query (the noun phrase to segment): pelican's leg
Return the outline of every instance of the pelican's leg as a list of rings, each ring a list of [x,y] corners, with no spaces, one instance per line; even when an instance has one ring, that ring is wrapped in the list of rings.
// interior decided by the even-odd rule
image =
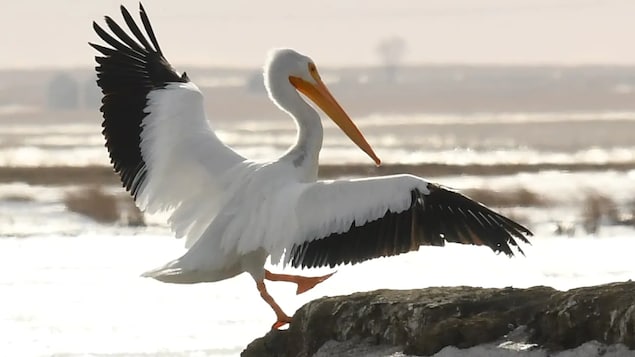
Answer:
[[[281,308],[269,294],[266,289],[264,282],[264,280],[258,280],[256,282],[258,290],[261,296],[270,306],[274,311],[277,317],[277,321],[272,325],[272,329],[278,329],[284,325],[291,322],[291,318],[287,314],[283,312]]]
[[[320,283],[332,276],[335,272],[323,276],[317,277],[308,277],[291,275],[281,274],[275,274],[265,269],[265,279],[273,281],[277,281],[292,282],[297,284],[296,294],[300,294],[305,292],[311,289]]]

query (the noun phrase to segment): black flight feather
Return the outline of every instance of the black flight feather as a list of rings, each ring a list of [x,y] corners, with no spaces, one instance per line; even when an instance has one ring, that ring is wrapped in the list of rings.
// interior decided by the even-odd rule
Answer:
[[[411,190],[411,203],[409,208],[399,213],[387,211],[384,216],[376,220],[359,225],[353,223],[348,231],[340,233],[334,233],[324,237],[317,237],[291,248],[289,262],[292,267],[315,267],[326,266],[333,267],[340,264],[354,264],[377,257],[398,255],[405,252],[418,250],[421,245],[443,246],[447,242],[487,246],[496,252],[502,252],[509,256],[514,255],[511,245],[523,254],[515,239],[529,243],[526,237],[533,235],[527,228],[473,200],[457,192],[432,184],[428,184],[429,193],[422,193],[417,189]]]
[[[121,12],[132,37],[110,17],[106,16],[105,21],[112,35],[93,21],[93,27],[96,33],[109,47],[91,43],[89,44],[102,55],[95,58],[97,65],[96,69],[98,78],[97,83],[102,90],[103,96],[101,110],[104,119],[102,124],[104,136],[114,170],[119,174],[123,185],[135,198],[143,184],[147,175],[145,162],[140,148],[143,120],[148,114],[146,110],[148,95],[151,91],[158,90],[173,82],[189,82],[186,75],[180,76],[172,67],[163,55],[145,10],[140,4],[140,16],[148,40],[125,7],[121,6]]]

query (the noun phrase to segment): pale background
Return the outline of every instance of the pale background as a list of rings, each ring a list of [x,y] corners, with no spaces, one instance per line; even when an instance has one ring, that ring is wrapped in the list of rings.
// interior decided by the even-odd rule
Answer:
[[[375,49],[377,42],[386,36],[399,36],[405,39],[408,49],[403,62],[411,64],[437,63],[522,64],[635,64],[635,2],[627,0],[480,0],[442,0],[420,1],[415,0],[299,1],[216,1],[196,0],[177,3],[165,0],[146,0],[145,4],[167,56],[176,65],[260,67],[267,49],[280,46],[292,47],[313,56],[318,64],[330,66],[380,64]],[[93,52],[85,43],[97,39],[90,27],[90,20],[100,20],[105,13],[120,19],[117,8],[122,1],[134,13],[138,2],[117,0],[99,1],[72,0],[42,1],[33,0],[13,1],[3,0],[0,16],[0,68],[92,66]]]
[[[460,285],[497,287],[546,285],[561,289],[635,279],[635,103],[635,1],[512,0],[216,1],[144,1],[165,54],[178,71],[185,71],[202,90],[209,119],[223,141],[250,159],[267,161],[284,153],[297,137],[293,121],[270,102],[263,88],[261,67],[268,49],[287,45],[313,57],[328,87],[360,128],[385,164],[382,172],[326,118],[320,173],[327,177],[364,176],[394,172],[415,174],[462,191],[524,224],[535,233],[531,245],[522,245],[527,256],[509,259],[486,248],[451,244],[445,247],[423,247],[420,251],[338,268],[338,273],[309,293],[297,296],[290,284],[270,283],[269,290],[288,314],[314,298],[378,289],[402,289]],[[101,131],[100,92],[95,83],[95,52],[86,42],[103,43],[90,27],[93,19],[102,24],[106,13],[122,24],[118,0],[0,0],[0,273],[0,356],[178,356],[237,356],[250,341],[267,333],[275,317],[247,275],[217,283],[186,286],[165,284],[139,277],[143,273],[183,254],[183,246],[167,227],[165,215],[142,216],[112,171]],[[378,44],[394,36],[406,42],[403,55],[392,69],[377,53]],[[136,19],[138,2],[124,1]],[[305,275],[320,275],[332,270],[302,271]],[[271,271],[297,273],[274,265]],[[532,355],[547,356],[540,349]]]

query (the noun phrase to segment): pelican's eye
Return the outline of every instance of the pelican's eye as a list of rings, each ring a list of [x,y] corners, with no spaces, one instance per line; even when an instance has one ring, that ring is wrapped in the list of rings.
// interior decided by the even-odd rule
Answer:
[[[314,63],[310,62],[308,65],[309,72],[313,78],[317,80],[320,79],[319,72],[318,74],[317,69]]]

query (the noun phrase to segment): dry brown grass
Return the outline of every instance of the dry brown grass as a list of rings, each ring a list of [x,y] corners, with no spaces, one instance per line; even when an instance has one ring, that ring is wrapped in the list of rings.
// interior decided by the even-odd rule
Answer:
[[[529,227],[531,223],[531,220],[529,216],[522,214],[518,212],[513,208],[508,208],[501,210],[499,213],[510,219],[523,225],[527,227]]]
[[[100,166],[86,166],[82,167],[66,166],[54,166],[50,167],[0,167],[0,182],[22,182],[34,185],[56,185],[79,184],[102,185],[118,184],[118,178],[113,172],[112,167]]]
[[[125,196],[121,197],[120,203],[121,211],[121,219],[126,225],[138,227],[139,226],[145,226],[146,224],[144,215],[142,211],[135,205],[133,200],[130,195],[126,194]]]
[[[146,226],[144,215],[135,205],[132,199],[126,192],[119,195],[107,193],[101,188],[97,186],[90,186],[76,191],[67,193],[64,199],[64,203],[69,211],[75,212],[89,217],[100,223],[113,223],[118,222],[130,226]]]
[[[7,195],[0,197],[0,199],[4,201],[15,202],[30,202],[34,201],[34,198],[30,196],[22,194],[7,194]]]
[[[75,192],[71,192],[67,193],[64,199],[64,203],[69,211],[75,212],[89,217],[100,223],[112,223],[117,222],[120,218],[120,212],[117,197],[114,195],[106,193],[100,187],[88,187]]]
[[[550,203],[546,198],[539,195],[524,188],[519,188],[509,191],[497,191],[485,189],[475,189],[465,190],[463,193],[475,200],[476,200],[486,205],[496,207],[536,207],[545,206]]]
[[[515,164],[483,165],[479,164],[461,165],[431,163],[409,164],[384,164],[379,167],[366,164],[332,165],[320,165],[319,177],[331,179],[346,176],[367,176],[401,174],[411,174],[423,177],[432,177],[461,175],[490,176],[511,175],[523,172],[527,173],[553,170],[573,172],[613,170],[618,171],[629,171],[634,166],[630,163],[612,163],[602,164],[582,163],[560,164],[547,163],[531,164]]]
[[[377,167],[366,164],[358,164],[336,165],[329,164],[320,166],[320,177],[328,179],[343,177],[361,177],[379,175],[402,174],[411,174],[423,177],[429,177],[459,175],[491,176],[492,175],[510,175],[522,172],[537,172],[547,170],[558,170],[571,172],[612,170],[617,171],[627,171],[632,169],[632,163],[588,164],[584,163],[574,164],[515,164],[491,165],[458,165],[427,163],[419,164],[388,164]],[[110,166],[86,166],[82,167],[66,166],[54,166],[50,167],[0,167],[0,182],[24,182],[29,184],[44,185],[85,184],[102,185],[120,185],[120,181]]]
[[[610,198],[597,192],[588,192],[583,204],[581,218],[582,216],[582,225],[586,232],[593,234],[598,232],[603,222],[603,221],[612,224],[620,224],[621,222],[619,211],[615,202]]]

